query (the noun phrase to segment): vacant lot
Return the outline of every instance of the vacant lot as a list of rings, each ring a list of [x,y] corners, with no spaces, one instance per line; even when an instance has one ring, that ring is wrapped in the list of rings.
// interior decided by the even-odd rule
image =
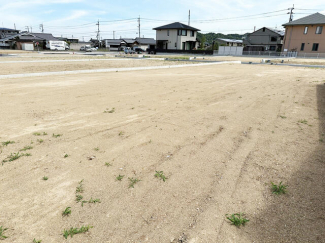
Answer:
[[[0,164],[0,227],[7,228],[2,234],[8,237],[4,242],[31,242],[35,239],[44,242],[220,242],[323,242],[325,237],[325,182],[324,178],[325,144],[325,70],[319,69],[272,66],[226,64],[218,65],[170,69],[11,79],[0,79]],[[230,224],[225,215],[244,211],[249,222],[238,228]],[[94,226],[87,231],[64,239],[63,231],[84,226]],[[28,67],[21,68],[0,63],[0,74],[19,73]],[[271,183],[288,185],[286,194],[278,195],[272,194]],[[51,71],[52,63],[42,64],[42,71]],[[148,65],[157,66],[157,62],[146,61]],[[61,214],[68,206],[72,212],[65,211],[66,217]]]

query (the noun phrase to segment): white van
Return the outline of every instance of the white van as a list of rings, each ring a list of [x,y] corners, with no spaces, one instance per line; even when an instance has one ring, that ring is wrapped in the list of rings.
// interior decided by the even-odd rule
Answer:
[[[46,45],[46,49],[47,48],[51,50],[58,51],[63,51],[69,49],[69,47],[65,41],[47,41]]]

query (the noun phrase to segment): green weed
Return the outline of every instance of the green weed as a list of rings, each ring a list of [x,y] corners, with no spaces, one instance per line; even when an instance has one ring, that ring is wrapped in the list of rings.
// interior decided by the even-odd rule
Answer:
[[[36,136],[40,136],[42,134],[38,132],[34,132],[33,135]]]
[[[99,151],[100,150],[99,147],[94,148],[95,151]]]
[[[115,178],[119,181],[121,181],[124,177],[124,175],[120,175]]]
[[[52,137],[57,138],[62,136],[64,134],[54,134],[53,132]]]
[[[279,195],[280,194],[285,194],[286,192],[287,185],[283,185],[281,181],[279,185],[277,185],[272,182],[271,181],[271,185],[272,193],[275,194]]]
[[[114,113],[115,112],[115,108],[112,108],[110,111],[108,108],[103,112],[106,113]]]
[[[24,148],[19,151],[24,151],[33,149],[33,147],[31,146],[25,146]]]
[[[39,143],[43,143],[45,141],[42,139],[37,139],[38,144]]]
[[[92,199],[92,198],[87,202],[90,203],[101,203],[100,199]]]
[[[124,134],[123,130],[122,132],[121,130],[118,135],[121,136],[125,135]]]
[[[62,213],[63,218],[65,216],[69,216],[71,213],[71,207],[67,207]]]
[[[48,181],[48,177],[46,176],[45,175],[42,179],[46,181],[47,179]]]
[[[89,226],[89,225],[87,226],[82,226],[80,229],[76,228],[72,228],[72,227],[68,230],[65,229],[63,233],[64,238],[67,239],[69,235],[71,238],[76,234],[88,232],[90,228],[93,228],[93,226]]]
[[[239,227],[242,225],[244,226],[248,221],[249,223],[249,219],[246,218],[244,213],[237,213],[230,215],[231,216],[226,215],[227,219],[231,222],[231,224],[236,226]]]
[[[307,120],[303,119],[305,120],[299,120],[298,123],[306,124],[307,126]]]
[[[77,194],[76,197],[76,202],[80,202],[83,198],[83,196],[79,194]]]
[[[65,158],[69,157],[69,155],[67,154],[65,154],[64,157]]]
[[[14,144],[16,142],[12,141],[6,141],[1,143],[3,144],[1,145],[6,146],[10,144]]]
[[[0,226],[0,239],[4,239],[8,238],[8,237],[4,235],[4,231],[8,230],[7,229],[7,228],[2,227],[4,226]]]
[[[33,242],[34,243],[41,243],[43,241],[41,240],[36,240],[34,237]]]
[[[280,118],[284,119],[288,118],[285,116],[281,116],[280,114]]]
[[[131,177],[128,178],[130,182],[129,184],[129,188],[132,188],[130,187],[134,188],[134,185],[139,182],[142,181],[136,178],[129,178]]]
[[[106,161],[105,166],[109,167],[113,165],[111,164],[107,162]]]
[[[158,178],[162,179],[165,183],[166,179],[169,179],[166,177],[165,176],[163,171],[156,171],[155,177]]]
[[[83,193],[84,192],[83,183],[84,180],[82,180],[77,184],[79,184],[76,188],[76,193]]]

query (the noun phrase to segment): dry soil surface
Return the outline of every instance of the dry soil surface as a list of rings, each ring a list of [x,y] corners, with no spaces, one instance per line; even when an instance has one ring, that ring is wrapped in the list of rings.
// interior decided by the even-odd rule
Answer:
[[[325,146],[325,70],[319,69],[258,65],[227,65],[219,65],[159,70],[69,75],[0,80],[0,142],[14,141],[10,144],[1,144],[0,165],[0,225],[7,229],[4,233],[8,238],[3,242],[32,242],[34,238],[43,242],[186,242],[190,243],[213,242],[324,242],[325,214],[324,150]],[[238,228],[230,224],[225,215],[244,211],[249,222],[244,226]],[[92,225],[88,232],[64,239],[63,235],[64,229]],[[287,194],[277,196],[271,193],[271,182],[278,184],[282,181],[287,187]],[[156,171],[163,171],[166,180],[155,177]],[[71,215],[64,217],[62,211],[71,206]],[[83,195],[83,204],[76,201],[76,195]],[[83,187],[82,192],[75,192],[81,180]],[[0,64],[1,70],[15,68]],[[130,187],[130,179],[139,181]],[[92,204],[96,198],[101,201]],[[24,155],[13,161],[8,160]],[[15,74],[22,69],[17,67]]]

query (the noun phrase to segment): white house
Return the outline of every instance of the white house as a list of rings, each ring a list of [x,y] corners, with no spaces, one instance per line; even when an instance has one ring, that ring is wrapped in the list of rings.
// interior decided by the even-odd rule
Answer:
[[[187,25],[183,24],[179,22],[177,22],[170,24],[166,25],[155,28],[152,30],[156,30],[157,49],[178,50],[192,50],[198,48],[197,33],[200,30]]]

